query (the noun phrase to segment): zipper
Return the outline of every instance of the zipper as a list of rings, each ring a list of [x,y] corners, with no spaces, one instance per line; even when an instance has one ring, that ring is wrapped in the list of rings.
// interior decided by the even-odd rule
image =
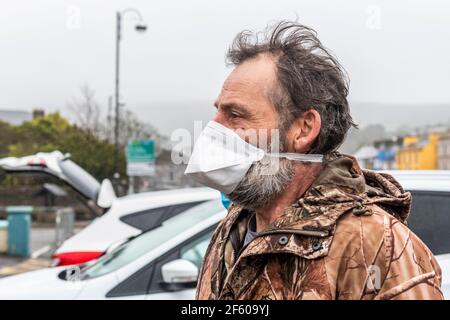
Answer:
[[[231,242],[231,245],[233,253],[233,257],[235,261],[236,261],[238,257],[236,254],[238,253],[237,249],[240,248],[242,248],[239,233],[239,231],[232,228],[229,233],[229,238]],[[244,236],[245,238],[245,235]]]

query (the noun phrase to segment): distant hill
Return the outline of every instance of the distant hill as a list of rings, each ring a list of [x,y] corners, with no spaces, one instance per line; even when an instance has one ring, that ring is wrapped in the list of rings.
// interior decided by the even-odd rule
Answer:
[[[372,144],[374,141],[390,137],[391,135],[385,129],[383,125],[370,125],[363,127],[359,129],[351,128],[348,133],[347,137],[345,141],[339,150],[344,153],[350,154],[354,154],[359,148],[365,145]]]
[[[412,133],[419,128],[430,128],[445,125],[450,127],[450,104],[383,104],[369,103],[353,102],[349,104],[355,121],[359,124],[359,130],[353,129],[349,131],[347,138],[340,150],[347,153],[353,153],[363,145],[372,143],[373,141],[394,136],[399,136]]]
[[[372,124],[381,124],[389,131],[395,131],[402,128],[406,129],[438,124],[450,123],[450,103],[446,104],[383,104],[359,102],[350,102],[350,106],[353,117],[362,127]]]

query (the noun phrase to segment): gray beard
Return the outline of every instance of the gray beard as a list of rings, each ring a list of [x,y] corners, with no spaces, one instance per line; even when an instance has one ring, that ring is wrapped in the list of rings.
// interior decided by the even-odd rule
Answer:
[[[244,178],[232,192],[226,196],[233,202],[249,210],[256,210],[266,207],[283,192],[288,184],[294,178],[294,166],[291,161],[284,158],[276,159],[268,159],[266,158],[253,164],[246,174]],[[274,160],[279,161],[277,170],[273,173]]]

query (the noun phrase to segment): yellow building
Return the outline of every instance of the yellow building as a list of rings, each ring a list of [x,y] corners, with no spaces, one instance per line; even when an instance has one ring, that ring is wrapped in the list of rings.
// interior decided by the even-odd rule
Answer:
[[[427,140],[422,141],[416,136],[410,136],[404,137],[404,146],[397,151],[396,160],[397,169],[402,170],[434,170],[438,168],[438,145],[439,135],[436,133],[430,133]]]

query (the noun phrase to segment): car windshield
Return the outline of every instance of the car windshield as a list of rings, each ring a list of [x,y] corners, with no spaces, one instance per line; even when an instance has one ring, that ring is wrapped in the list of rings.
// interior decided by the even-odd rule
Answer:
[[[224,209],[220,201],[212,200],[194,207],[177,216],[167,220],[159,227],[143,234],[133,239],[111,252],[103,256],[95,263],[83,270],[81,276],[82,280],[101,276],[111,272],[115,271],[154,249],[186,230],[192,227]]]

